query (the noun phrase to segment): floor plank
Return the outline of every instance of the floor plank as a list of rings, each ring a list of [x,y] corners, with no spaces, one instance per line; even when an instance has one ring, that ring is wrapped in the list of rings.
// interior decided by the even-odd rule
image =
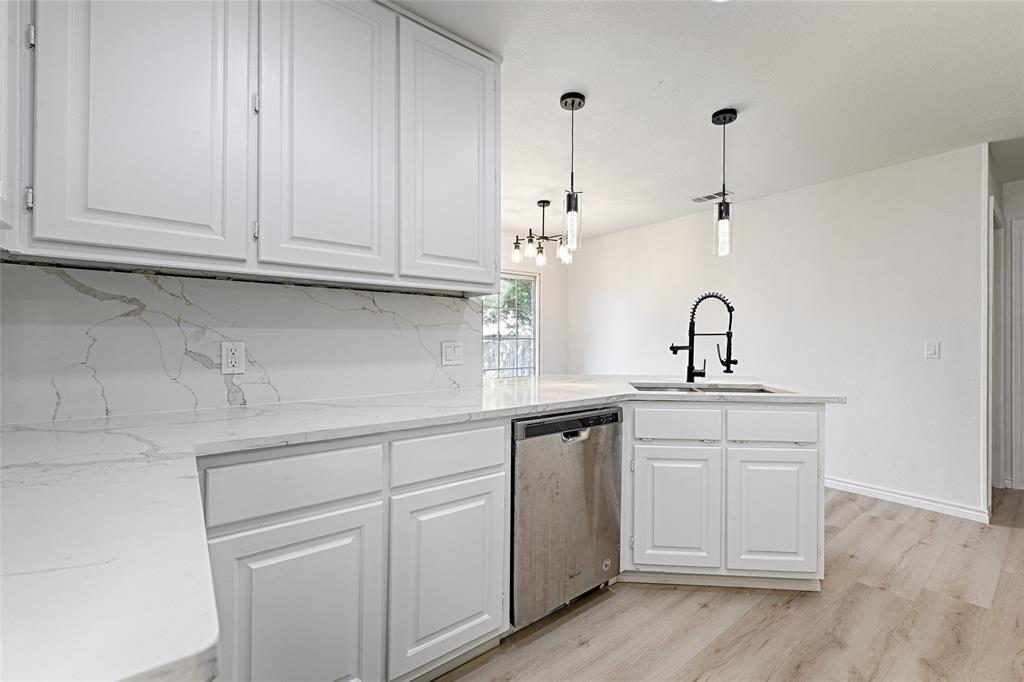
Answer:
[[[991,526],[838,491],[826,492],[826,574],[821,593],[622,584],[601,591],[505,639],[499,647],[447,674],[443,680],[603,681],[608,680],[924,680],[1024,680],[1024,491],[995,491]]]
[[[991,607],[1010,538],[1010,529],[1006,527],[987,525],[965,520],[959,520],[953,535],[925,583],[925,588],[986,608]]]
[[[910,600],[916,599],[953,536],[959,522],[955,518],[921,510],[914,510],[892,541],[886,544],[859,579],[864,584],[887,591]]]

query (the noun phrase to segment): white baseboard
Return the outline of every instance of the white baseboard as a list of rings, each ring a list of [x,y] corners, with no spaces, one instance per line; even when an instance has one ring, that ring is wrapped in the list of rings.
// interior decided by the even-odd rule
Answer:
[[[825,486],[831,488],[919,508],[984,523],[989,523],[989,513],[987,509],[979,509],[947,501],[924,497],[900,491],[864,484],[842,479],[825,476]]]

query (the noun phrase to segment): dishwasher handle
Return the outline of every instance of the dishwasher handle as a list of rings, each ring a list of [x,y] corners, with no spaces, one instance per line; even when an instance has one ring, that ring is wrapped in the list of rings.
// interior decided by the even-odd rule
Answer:
[[[561,439],[563,443],[573,443],[585,441],[589,438],[591,429],[587,428],[579,429],[570,431],[566,431],[561,434]]]
[[[621,423],[622,419],[622,410],[618,407],[613,407],[574,413],[553,415],[544,417],[536,417],[513,421],[513,434],[514,440],[519,441],[551,434],[560,433],[578,434],[582,436],[577,440],[584,440],[583,431],[595,427],[611,425]]]

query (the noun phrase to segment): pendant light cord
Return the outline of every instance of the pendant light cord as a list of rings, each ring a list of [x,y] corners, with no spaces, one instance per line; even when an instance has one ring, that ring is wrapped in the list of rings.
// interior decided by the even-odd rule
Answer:
[[[722,147],[722,201],[726,200],[726,129],[727,125],[722,125],[723,136]]]
[[[571,118],[571,149],[570,170],[571,168],[570,177],[570,193],[574,193],[574,119],[575,109],[570,110]]]

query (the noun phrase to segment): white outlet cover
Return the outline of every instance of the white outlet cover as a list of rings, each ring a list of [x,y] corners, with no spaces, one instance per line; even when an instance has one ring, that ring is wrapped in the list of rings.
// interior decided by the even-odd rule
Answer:
[[[241,374],[245,372],[245,346],[244,342],[221,342],[221,374]]]
[[[459,341],[442,341],[441,362],[442,366],[463,365],[463,343]]]
[[[924,359],[939,359],[941,356],[941,341],[926,341]]]

